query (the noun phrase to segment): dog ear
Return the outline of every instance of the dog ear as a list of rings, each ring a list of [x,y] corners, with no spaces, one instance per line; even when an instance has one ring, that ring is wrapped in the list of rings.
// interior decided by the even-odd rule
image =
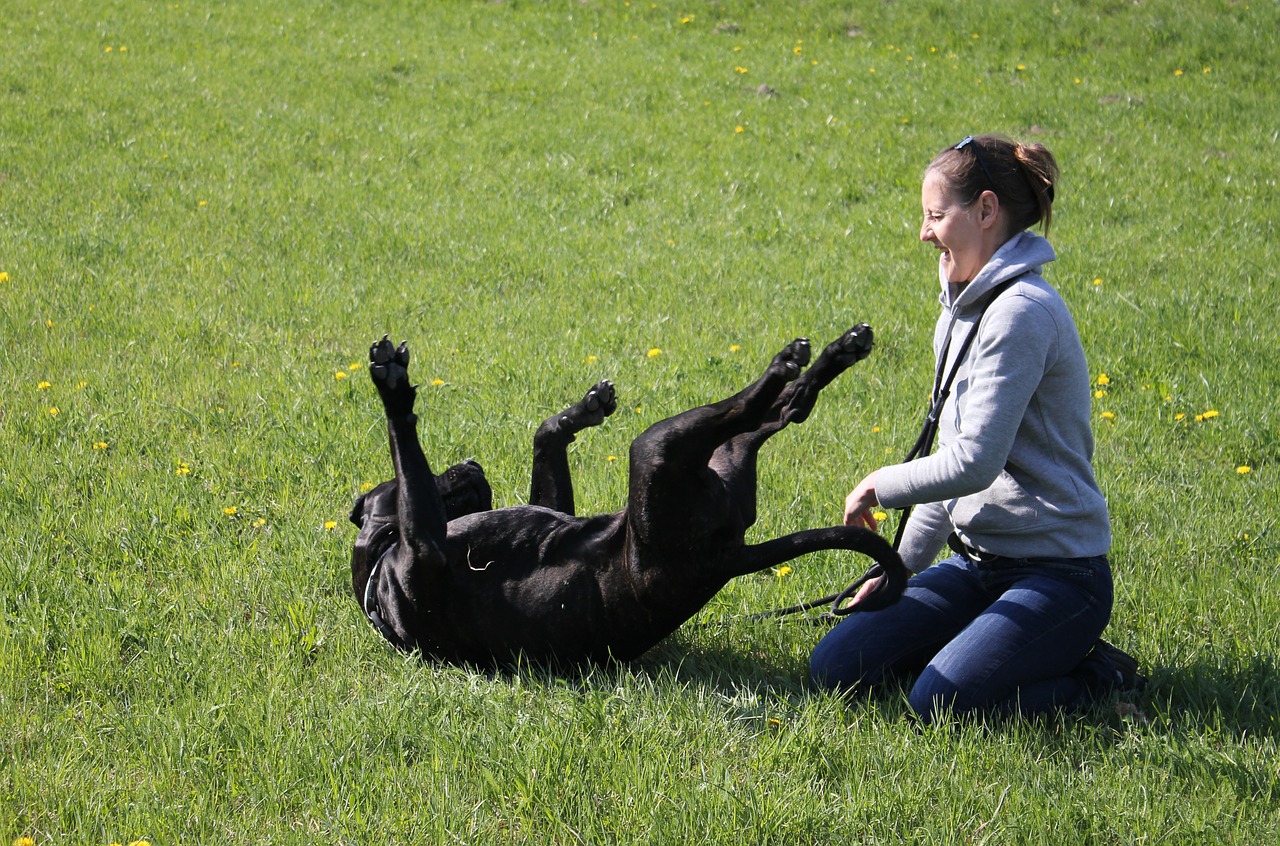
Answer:
[[[367,494],[362,494],[355,500],[352,508],[349,514],[349,520],[359,528],[363,528],[364,520],[364,505]]]

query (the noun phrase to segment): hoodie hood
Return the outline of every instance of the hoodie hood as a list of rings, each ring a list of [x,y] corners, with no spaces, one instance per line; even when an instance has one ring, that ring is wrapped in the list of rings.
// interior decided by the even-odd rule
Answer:
[[[983,303],[991,289],[1009,280],[1028,272],[1039,275],[1043,265],[1056,259],[1056,254],[1051,245],[1046,239],[1029,231],[1024,230],[1015,235],[1002,245],[972,281],[964,285],[954,285],[944,275],[940,258],[939,267],[939,278],[941,287],[940,300],[943,306],[954,315],[969,311]]]

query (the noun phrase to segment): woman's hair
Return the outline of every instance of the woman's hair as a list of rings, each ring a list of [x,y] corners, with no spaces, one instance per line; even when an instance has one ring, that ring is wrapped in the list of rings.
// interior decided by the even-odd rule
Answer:
[[[1041,223],[1046,234],[1051,223],[1054,189],[1059,173],[1056,161],[1048,149],[1039,143],[1025,144],[993,135],[972,136],[941,151],[926,168],[926,174],[936,173],[944,179],[956,197],[967,205],[976,201],[984,190],[992,190],[997,196],[1015,233]]]

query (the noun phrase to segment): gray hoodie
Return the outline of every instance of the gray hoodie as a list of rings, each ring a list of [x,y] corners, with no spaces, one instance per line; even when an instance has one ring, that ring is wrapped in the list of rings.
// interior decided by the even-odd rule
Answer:
[[[1026,230],[1009,239],[967,286],[953,286],[940,274],[942,312],[935,329],[934,348],[937,357],[951,336],[948,357],[956,356],[980,315],[979,333],[959,369],[939,419],[938,448],[932,455],[877,471],[876,491],[882,507],[895,508],[916,504],[899,549],[908,566],[917,573],[932,564],[950,531],[976,550],[1007,557],[1085,557],[1106,554],[1111,540],[1107,507],[1092,471],[1093,438],[1090,421],[1091,380],[1077,329],[1064,301],[1040,274],[1041,266],[1057,257],[1048,241]],[[1017,279],[992,299],[991,289],[1010,279]]]

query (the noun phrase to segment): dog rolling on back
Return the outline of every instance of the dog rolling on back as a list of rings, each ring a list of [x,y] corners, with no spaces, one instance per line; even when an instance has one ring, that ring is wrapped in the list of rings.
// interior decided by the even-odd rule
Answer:
[[[766,440],[786,426],[807,419],[822,388],[872,350],[872,331],[861,323],[827,346],[812,364],[809,341],[798,338],[776,355],[758,380],[729,399],[692,409],[654,424],[631,443],[629,497],[622,512],[576,517],[566,448],[580,431],[600,424],[617,407],[614,386],[605,380],[592,387],[581,401],[543,422],[534,436],[530,505],[492,509],[490,488],[478,463],[466,462],[435,476],[418,441],[407,346],[384,338],[370,347],[370,374],[384,405],[395,477],[357,499],[350,518],[360,528],[352,557],[352,589],[371,622],[397,647],[449,662],[494,666],[525,660],[574,664],[629,660],[642,654],[695,614],[732,578],[776,566],[804,554],[825,549],[851,550],[872,557],[889,577],[883,590],[860,607],[881,607],[897,600],[909,575],[895,551],[883,538],[862,528],[838,526],[801,531],[752,545],[744,537],[756,518],[757,454]]]

